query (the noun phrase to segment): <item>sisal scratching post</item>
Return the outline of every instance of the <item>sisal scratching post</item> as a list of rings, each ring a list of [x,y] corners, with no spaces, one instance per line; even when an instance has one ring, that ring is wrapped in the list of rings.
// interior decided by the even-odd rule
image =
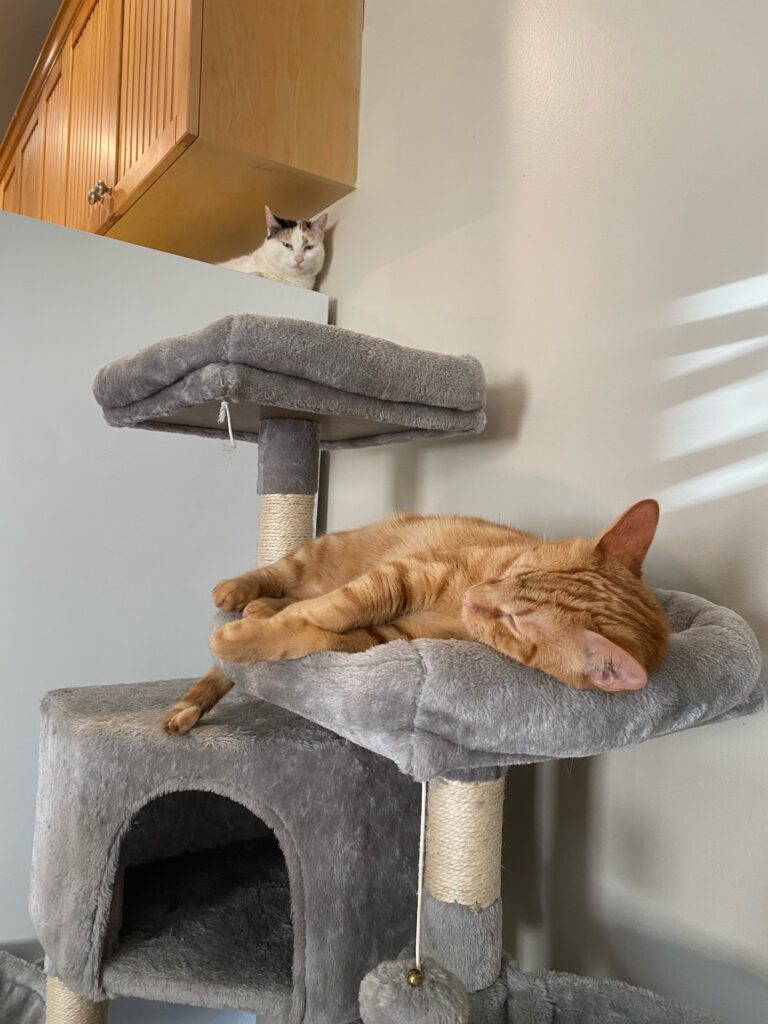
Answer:
[[[73,992],[64,985],[58,978],[51,976],[46,979],[46,1024],[106,1024],[108,1013],[108,1001],[94,1001]]]
[[[314,511],[319,469],[319,424],[313,421],[282,418],[261,420],[259,436],[258,492],[260,496],[259,536],[257,558],[257,566],[274,563],[315,536]]]
[[[501,969],[501,845],[505,772],[496,768],[471,772],[454,772],[451,777],[434,780],[429,785],[425,872],[424,951],[458,977],[470,993],[485,988],[496,980]]]

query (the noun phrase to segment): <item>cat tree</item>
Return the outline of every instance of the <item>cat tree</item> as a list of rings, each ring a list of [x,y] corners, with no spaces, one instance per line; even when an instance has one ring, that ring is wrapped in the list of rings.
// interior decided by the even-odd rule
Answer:
[[[592,754],[682,729],[754,712],[763,706],[759,650],[750,628],[732,612],[690,595],[660,591],[672,628],[669,656],[644,690],[621,696],[572,690],[477,643],[429,640],[394,642],[356,654],[320,653],[296,662],[225,667],[236,688],[188,737],[167,737],[160,728],[162,713],[187,689],[188,680],[54,691],[44,700],[31,910],[47,957],[49,1024],[104,1022],[108,998],[123,995],[247,1010],[289,1024],[350,1024],[361,1013],[366,1024],[514,1024],[568,1021],[704,1022],[699,1012],[616,982],[522,972],[501,951],[500,865],[504,772],[515,764]],[[352,447],[479,431],[484,425],[484,383],[478,361],[413,350],[320,324],[246,315],[227,318],[191,335],[170,339],[104,367],[94,389],[110,424],[224,437],[218,418],[222,401],[228,401],[235,438],[259,441],[260,562],[273,561],[312,535],[319,447]],[[412,780],[429,782],[421,977],[415,978],[412,949],[420,791]]]

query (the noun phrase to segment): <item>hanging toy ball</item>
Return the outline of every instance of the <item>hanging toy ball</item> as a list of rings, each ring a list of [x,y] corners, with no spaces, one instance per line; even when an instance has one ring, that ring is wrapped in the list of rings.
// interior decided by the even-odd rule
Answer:
[[[435,961],[424,957],[419,970],[412,958],[383,962],[365,976],[361,984],[359,994],[360,1013],[364,1024],[468,1024],[470,1010],[467,992],[458,978]]]

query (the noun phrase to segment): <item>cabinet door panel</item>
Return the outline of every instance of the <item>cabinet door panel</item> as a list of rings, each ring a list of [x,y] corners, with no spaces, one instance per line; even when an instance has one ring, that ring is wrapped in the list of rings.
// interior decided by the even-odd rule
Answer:
[[[17,163],[18,187],[18,212],[28,216],[39,218],[41,213],[43,134],[40,114],[41,110],[39,104],[31,117],[22,137],[18,152]]]
[[[73,26],[69,41],[71,65],[70,136],[66,209],[66,223],[73,227],[97,232],[114,213],[114,197],[106,196],[103,202],[89,205],[87,195],[98,179],[113,187],[115,182],[117,145],[117,127],[120,79],[120,37],[122,18],[122,0],[86,0]]]
[[[202,8],[200,0],[124,0],[120,101],[120,123],[117,183],[115,191],[115,209],[123,211],[157,178],[197,134],[200,43]]]
[[[42,216],[44,220],[62,224],[66,222],[67,169],[69,112],[69,47],[65,46],[63,52],[52,67],[43,91],[42,108],[42,121],[44,134]]]
[[[18,154],[12,158],[12,160],[6,170],[0,186],[0,209],[8,212],[19,213],[19,175],[17,174],[18,158]]]

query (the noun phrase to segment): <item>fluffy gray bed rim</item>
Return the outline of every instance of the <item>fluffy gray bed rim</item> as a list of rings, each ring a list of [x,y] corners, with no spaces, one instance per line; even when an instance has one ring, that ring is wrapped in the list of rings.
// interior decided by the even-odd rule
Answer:
[[[195,332],[167,339],[105,365],[96,376],[93,391],[108,424],[221,437],[214,413],[222,399],[232,403],[236,438],[257,442],[259,409],[272,416],[275,410],[292,412],[321,421],[321,443],[328,448],[355,447],[405,441],[418,437],[481,432],[485,425],[485,382],[481,364],[472,356],[453,356],[406,347],[333,326],[293,319],[252,314],[229,315]]]
[[[672,632],[667,658],[643,690],[618,695],[575,690],[477,643],[438,640],[394,641],[358,654],[320,653],[295,661],[242,666],[220,662],[239,690],[293,711],[364,747],[392,759],[403,772],[418,780],[428,780],[451,770],[529,763],[557,758],[587,756],[684,729],[753,713],[765,706],[765,694],[759,680],[761,652],[753,631],[737,613],[693,595],[670,591],[656,592],[669,617]]]

